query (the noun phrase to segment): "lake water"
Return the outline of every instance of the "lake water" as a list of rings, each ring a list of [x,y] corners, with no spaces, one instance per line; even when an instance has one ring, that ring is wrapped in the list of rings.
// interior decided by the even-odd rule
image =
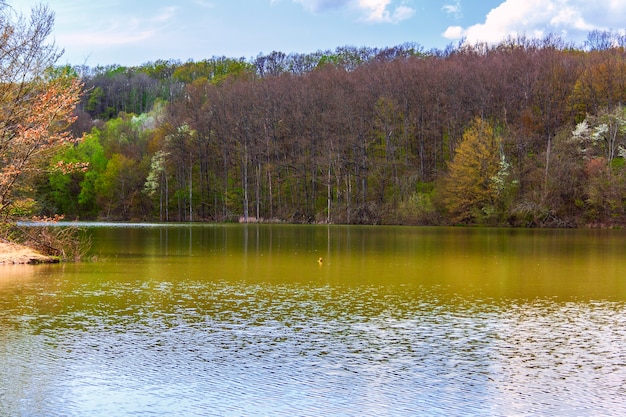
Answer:
[[[90,225],[86,230],[93,236],[95,261],[75,264],[0,267],[0,415],[15,416],[162,416],[265,415],[269,416],[560,415],[626,415],[626,231],[262,225]]]

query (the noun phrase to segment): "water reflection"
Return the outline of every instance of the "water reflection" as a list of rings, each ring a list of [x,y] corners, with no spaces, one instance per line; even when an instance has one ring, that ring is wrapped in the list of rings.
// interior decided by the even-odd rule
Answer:
[[[390,241],[377,231],[357,228],[338,232],[326,229],[250,228],[246,233],[220,228],[209,233],[200,228],[150,228],[126,234],[102,230],[95,234],[104,262],[44,266],[29,278],[15,277],[0,283],[0,380],[0,414],[13,415],[265,415],[625,415],[626,375],[626,307],[620,285],[614,285],[613,268],[621,269],[620,261],[604,257],[611,251],[604,240],[562,239],[549,236],[531,236],[530,248],[501,236],[437,237],[434,229],[415,239],[399,227]],[[599,267],[607,280],[596,279],[601,290],[585,291],[594,274],[579,265],[592,265],[595,259],[608,260]],[[579,275],[549,277],[551,264]],[[530,259],[543,266],[520,272],[515,268]],[[319,254],[328,260],[320,267],[316,261]],[[545,249],[556,243],[565,247],[552,251]],[[577,267],[557,263],[561,257]],[[447,266],[442,249],[451,259]],[[583,256],[578,263],[570,255]]]
[[[213,279],[241,278],[260,281],[286,282],[316,280],[382,283],[419,283],[445,286],[456,292],[472,289],[484,292],[485,296],[526,298],[559,296],[567,300],[575,297],[626,300],[626,284],[622,278],[626,265],[626,233],[620,231],[483,229],[459,229],[384,227],[308,227],[284,225],[217,225],[197,227],[180,225],[176,227],[129,228],[121,231],[117,228],[101,228],[94,231],[100,257],[129,263],[126,267],[144,276],[156,273],[145,269],[155,268],[163,274],[174,274],[181,269],[187,275]],[[323,269],[317,262],[320,256],[324,258]]]

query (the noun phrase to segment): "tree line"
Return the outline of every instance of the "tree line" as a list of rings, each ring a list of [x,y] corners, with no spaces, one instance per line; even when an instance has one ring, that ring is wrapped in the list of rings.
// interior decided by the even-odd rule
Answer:
[[[31,209],[45,215],[60,214],[81,219],[185,221],[272,221],[376,224],[476,224],[530,226],[622,225],[626,221],[625,202],[626,117],[623,106],[626,93],[626,40],[617,32],[591,32],[583,46],[573,46],[552,35],[542,39],[512,38],[495,45],[461,45],[441,51],[425,51],[414,43],[385,49],[347,47],[311,54],[286,54],[275,52],[251,60],[216,57],[198,62],[157,61],[138,67],[72,68],[85,85],[72,130],[83,141],[62,147],[29,186],[35,191]],[[49,168],[61,164],[74,164],[85,168],[68,172]]]

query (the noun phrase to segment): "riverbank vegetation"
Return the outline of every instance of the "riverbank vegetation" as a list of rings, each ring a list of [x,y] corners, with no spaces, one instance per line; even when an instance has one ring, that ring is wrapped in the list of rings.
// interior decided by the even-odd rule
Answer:
[[[469,224],[543,227],[620,226],[626,222],[626,114],[623,106],[626,96],[626,38],[617,32],[592,32],[583,46],[569,45],[553,35],[543,39],[511,38],[496,45],[476,44],[428,51],[412,43],[387,48],[345,47],[308,54],[274,52],[251,59],[214,57],[199,62],[155,61],[135,68],[122,66],[57,68],[53,74],[69,74],[84,86],[69,132],[82,141],[59,144],[49,158],[39,161],[36,172],[20,176],[10,208],[13,212],[84,219],[159,221],[262,221],[379,224]]]
[[[0,241],[4,253],[0,263],[38,263],[72,259],[77,261],[89,248],[88,241],[75,227],[51,228],[54,219],[46,219],[42,228],[19,227],[11,220],[33,213],[33,201],[34,185],[38,178],[57,172],[69,174],[83,165],[60,162],[53,166],[49,166],[50,158],[67,146],[75,146],[76,142],[69,129],[76,119],[75,112],[83,87],[81,79],[67,68],[54,68],[55,64],[60,55],[54,45],[47,40],[52,31],[54,21],[52,12],[44,5],[34,8],[29,19],[14,15],[11,8],[3,3],[0,15]]]

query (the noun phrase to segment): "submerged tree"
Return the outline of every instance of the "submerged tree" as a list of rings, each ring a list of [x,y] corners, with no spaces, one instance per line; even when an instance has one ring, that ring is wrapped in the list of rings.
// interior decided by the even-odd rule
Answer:
[[[37,161],[42,157],[48,156],[53,148],[72,139],[66,129],[73,120],[72,114],[79,99],[82,83],[67,70],[51,71],[52,66],[60,56],[53,43],[47,41],[53,27],[54,15],[47,7],[39,6],[33,8],[29,21],[22,17],[13,15],[11,9],[3,3],[0,10],[0,216],[6,220],[19,188],[19,181],[38,166]],[[68,170],[71,166],[60,165],[57,169]]]

